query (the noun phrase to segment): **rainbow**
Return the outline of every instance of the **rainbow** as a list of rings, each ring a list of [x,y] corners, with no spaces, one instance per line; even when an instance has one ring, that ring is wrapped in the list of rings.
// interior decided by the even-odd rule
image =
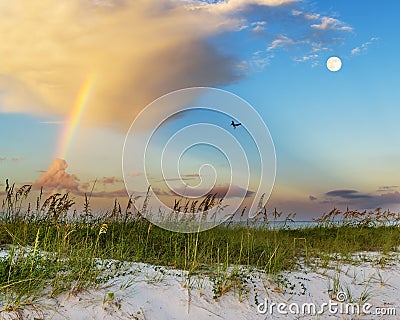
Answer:
[[[56,154],[56,158],[65,159],[70,145],[76,132],[76,130],[79,125],[80,121],[88,103],[92,90],[94,86],[94,74],[90,73],[86,78],[80,89],[78,94],[74,105],[68,119],[63,128],[58,145],[59,147]]]

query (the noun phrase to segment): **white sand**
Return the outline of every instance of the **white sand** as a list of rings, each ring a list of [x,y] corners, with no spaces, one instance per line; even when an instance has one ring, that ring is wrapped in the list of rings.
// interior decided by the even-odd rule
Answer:
[[[118,275],[104,284],[101,288],[72,293],[64,293],[52,299],[44,297],[20,311],[25,319],[142,319],[150,320],[161,319],[333,319],[400,319],[400,266],[398,253],[385,256],[387,263],[383,269],[379,263],[384,257],[376,253],[361,253],[353,257],[358,263],[336,263],[334,257],[329,266],[320,267],[312,266],[304,267],[297,271],[283,273],[278,277],[269,278],[261,272],[252,271],[241,294],[237,288],[230,290],[217,299],[213,299],[213,287],[216,281],[206,277],[193,276],[189,280],[185,272],[139,263],[124,263]],[[296,304],[302,309],[304,303],[314,303],[318,310],[321,305],[330,301],[335,304],[337,290],[345,292],[348,299],[342,306],[351,301],[359,303],[361,297],[366,297],[364,302],[372,305],[368,310],[371,314],[358,315],[334,314],[327,310],[322,315],[298,314],[290,314],[289,306],[295,311]],[[268,313],[262,314],[258,311],[256,301],[263,302],[267,299],[270,307],[271,303],[287,303],[286,310],[289,314],[280,314],[275,307],[273,314]],[[17,319],[17,313],[9,312],[1,312],[0,319]],[[107,272],[114,273],[115,262],[107,261]],[[379,311],[387,313],[396,312],[397,315],[376,315]],[[242,269],[245,275],[250,274],[246,270]],[[189,282],[192,288],[186,287]]]

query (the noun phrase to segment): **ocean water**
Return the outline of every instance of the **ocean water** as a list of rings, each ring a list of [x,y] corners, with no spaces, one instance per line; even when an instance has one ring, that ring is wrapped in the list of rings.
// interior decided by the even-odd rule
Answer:
[[[298,229],[318,226],[318,223],[315,221],[268,221],[270,222],[266,223],[263,221],[257,221],[257,222],[250,220],[246,221],[239,221],[225,222],[224,225],[232,224],[236,226],[243,226],[256,227],[272,229]]]

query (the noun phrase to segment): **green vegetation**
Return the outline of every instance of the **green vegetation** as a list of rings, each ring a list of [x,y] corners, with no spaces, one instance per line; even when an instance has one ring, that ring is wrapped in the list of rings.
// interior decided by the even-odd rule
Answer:
[[[74,203],[67,194],[54,194],[42,201],[42,191],[38,196],[34,210],[29,205],[23,209],[23,203],[30,191],[30,185],[16,189],[7,182],[3,206],[4,217],[0,224],[0,246],[8,253],[0,259],[0,304],[3,310],[15,310],[25,304],[29,304],[40,295],[54,296],[63,291],[76,292],[90,286],[97,286],[108,279],[103,277],[104,265],[101,261],[112,259],[123,261],[144,262],[188,271],[188,276],[204,274],[215,280],[215,299],[233,287],[241,291],[243,282],[249,275],[235,267],[231,273],[226,271],[233,266],[245,267],[249,270],[255,269],[276,275],[283,270],[295,269],[301,263],[310,265],[340,258],[351,259],[352,254],[362,251],[379,251],[386,253],[399,250],[400,242],[400,215],[378,209],[370,212],[347,211],[343,213],[336,209],[318,219],[315,225],[303,228],[292,229],[285,227],[293,217],[288,215],[282,228],[274,228],[274,220],[280,219],[281,214],[276,211],[269,213],[263,208],[255,219],[247,223],[237,223],[229,222],[204,232],[188,234],[170,232],[153,225],[143,218],[133,207],[135,199],[130,199],[124,211],[116,200],[113,210],[95,218],[90,209],[90,199],[86,197],[84,209],[79,213],[70,211]],[[69,212],[74,217],[67,219]]]

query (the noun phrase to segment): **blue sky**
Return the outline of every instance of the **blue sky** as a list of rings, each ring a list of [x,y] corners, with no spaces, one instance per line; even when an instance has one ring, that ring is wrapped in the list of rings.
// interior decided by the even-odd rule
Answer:
[[[3,40],[0,46],[0,56],[3,62],[0,71],[0,181],[8,178],[18,184],[42,182],[50,188],[74,192],[78,204],[82,195],[97,180],[96,189],[100,206],[112,206],[114,196],[125,197],[121,168],[121,155],[125,135],[133,119],[148,103],[170,91],[191,86],[210,86],[227,90],[245,99],[259,112],[269,129],[275,145],[277,161],[276,184],[267,206],[287,212],[297,212],[300,217],[306,219],[329,210],[334,206],[369,209],[379,206],[400,210],[400,135],[399,122],[400,44],[398,40],[400,2],[396,1],[315,1],[235,0],[219,2],[165,0],[155,3],[138,3],[121,6],[119,2],[86,2],[72,1],[62,6],[45,0],[40,10],[25,0],[1,5],[0,34]],[[87,73],[96,73],[97,80],[90,100],[64,160],[68,167],[54,160],[60,137]],[[331,56],[339,56],[344,64],[339,72],[328,71],[324,63]],[[169,128],[176,129],[203,117],[196,115],[186,121],[184,117],[173,122]]]

